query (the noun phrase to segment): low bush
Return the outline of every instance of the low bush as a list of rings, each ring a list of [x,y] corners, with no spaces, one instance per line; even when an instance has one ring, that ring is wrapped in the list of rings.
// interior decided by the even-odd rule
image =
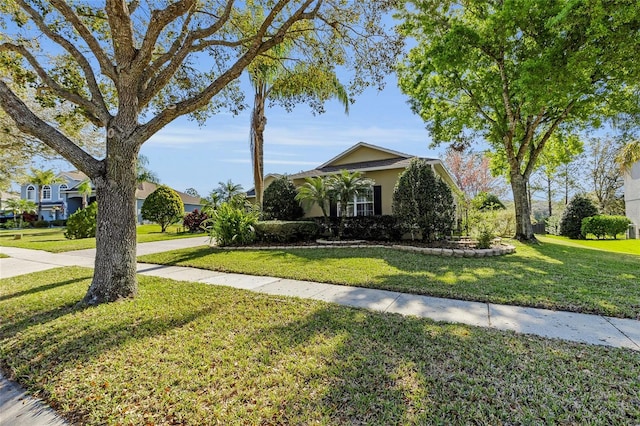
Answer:
[[[356,239],[380,241],[399,241],[402,237],[403,233],[402,229],[395,216],[387,215],[377,215],[375,216],[363,216],[349,217],[345,218],[343,233],[342,238],[347,239]],[[320,235],[328,236],[337,235],[337,231],[339,227],[340,221],[340,217],[329,217],[328,225],[322,217],[313,218],[318,225],[320,230]]]
[[[558,215],[552,215],[545,219],[545,231],[547,234],[554,235],[560,235],[560,225],[561,217]]]
[[[215,240],[218,246],[241,245],[245,245],[254,241],[255,237],[255,229],[254,227],[258,220],[258,212],[247,212],[243,209],[236,208],[227,203],[222,203],[214,212],[212,217],[204,221],[204,225],[212,240]]]
[[[264,191],[262,208],[263,212],[263,216],[265,220],[274,220],[291,221],[299,219],[304,215],[304,211],[300,205],[296,198],[297,192],[296,188],[287,176],[283,176],[273,181]]]
[[[84,209],[77,210],[67,219],[67,227],[64,234],[67,239],[78,239],[95,237],[96,232],[97,214],[97,202],[92,203]]]
[[[52,226],[65,226],[67,222],[65,219],[57,219],[50,222]]]
[[[202,226],[203,223],[208,217],[207,213],[199,211],[200,210],[196,209],[192,212],[186,214],[183,220],[183,226],[188,229],[190,233],[200,232],[204,230]]]
[[[315,239],[319,231],[319,227],[316,222],[312,221],[262,221],[256,223],[255,227],[256,237],[258,241],[263,242],[290,243],[290,242],[311,241]]]
[[[35,228],[46,228],[50,227],[50,222],[45,220],[39,220],[31,222],[31,225]]]
[[[627,217],[623,216],[597,215],[595,216],[587,217],[582,220],[581,231],[584,236],[591,234],[595,236],[599,239],[609,236],[616,239],[618,235],[626,232],[631,221]]]

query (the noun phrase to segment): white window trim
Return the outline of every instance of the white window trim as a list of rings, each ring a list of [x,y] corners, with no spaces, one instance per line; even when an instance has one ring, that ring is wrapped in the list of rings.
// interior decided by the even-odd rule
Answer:
[[[64,184],[61,184],[58,188],[58,199],[61,200],[63,199],[63,196],[62,191],[67,190],[68,190],[68,185]]]
[[[51,200],[52,198],[52,189],[50,185],[43,185],[42,188],[42,197],[43,201],[46,200]],[[47,193],[46,191],[48,191],[48,196],[46,195]]]
[[[34,185],[28,185],[26,189],[26,199],[28,200],[35,201],[36,199],[36,189]]]
[[[357,195],[354,196],[353,201],[349,202],[347,206],[347,217],[366,216],[371,216],[375,214],[374,199],[374,192],[372,186],[369,191],[369,197],[367,201],[358,201],[359,196]],[[370,214],[358,215],[358,205],[370,205]],[[340,216],[341,214],[341,205],[339,201],[337,204],[337,215]]]

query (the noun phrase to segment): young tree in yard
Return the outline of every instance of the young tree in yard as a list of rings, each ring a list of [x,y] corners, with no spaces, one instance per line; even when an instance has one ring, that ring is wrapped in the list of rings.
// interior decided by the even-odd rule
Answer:
[[[23,219],[23,213],[28,212],[32,212],[36,210],[37,206],[33,201],[21,199],[9,199],[6,203],[9,210],[13,211],[13,215],[14,223],[17,216],[20,215],[19,227],[22,227]]]
[[[230,178],[227,182],[220,181],[218,187],[215,191],[218,195],[219,200],[223,202],[229,203],[235,197],[243,192],[243,188],[241,184],[234,184]]]
[[[400,86],[411,98],[412,107],[427,123],[435,143],[449,142],[458,147],[467,147],[473,140],[483,139],[491,146],[495,161],[499,162],[511,185],[516,212],[516,239],[535,241],[531,223],[527,187],[540,155],[548,149],[547,144],[556,131],[574,133],[576,128],[599,124],[603,118],[624,112],[626,117],[637,117],[639,108],[637,84],[640,68],[635,58],[640,47],[640,22],[636,2],[624,0],[546,0],[497,1],[483,0],[459,2],[451,0],[428,0],[424,1],[407,1],[400,16],[404,21],[400,32],[418,41],[399,68]]]
[[[466,199],[471,200],[475,198],[480,192],[492,193],[500,196],[504,195],[504,189],[503,184],[495,177],[491,174],[490,159],[481,153],[448,149],[446,153],[443,161],[448,170],[454,178],[458,186],[462,191]]]
[[[350,172],[343,169],[340,173],[331,176],[329,179],[330,195],[339,203],[340,217],[340,223],[338,233],[338,238],[341,238],[343,234],[345,219],[347,216],[349,204],[354,202],[354,198],[371,190],[374,181],[363,176],[361,172]]]
[[[624,214],[622,187],[624,182],[622,172],[616,161],[616,157],[621,148],[619,144],[609,138],[605,139],[592,138],[589,142],[589,147],[588,154],[585,158],[584,169],[586,172],[590,188],[597,202],[598,209],[601,213],[613,215],[620,214]]]
[[[42,170],[34,168],[31,168],[31,174],[27,176],[27,182],[33,184],[37,187],[38,195],[37,212],[38,220],[42,219],[41,218],[43,195],[43,190],[45,186],[49,186],[53,184],[63,182],[63,180],[56,175],[52,169]]]
[[[93,304],[134,296],[137,292],[136,269],[136,225],[135,214],[136,160],[143,143],[169,123],[184,114],[202,121],[210,114],[225,108],[235,113],[244,107],[237,80],[250,64],[295,33],[301,56],[299,60],[339,65],[352,73],[351,93],[384,79],[401,47],[396,35],[388,35],[381,21],[395,2],[391,0],[376,0],[364,2],[339,2],[319,0],[259,0],[238,3],[232,0],[120,1],[9,0],[0,7],[0,22],[7,23],[0,34],[0,71],[3,78],[0,82],[0,105],[21,131],[42,141],[87,175],[95,185],[99,205],[94,276],[83,302]],[[104,131],[106,138],[106,157],[93,157],[56,124],[40,117],[24,102],[25,98],[16,88],[26,85],[35,88],[41,102],[55,106],[71,105],[74,112]],[[258,25],[246,28],[247,21]]]
[[[431,165],[421,159],[413,159],[407,169],[400,175],[393,194],[393,212],[404,226],[406,232],[411,232],[412,238],[417,230],[421,232],[423,240],[430,241],[450,233],[453,228],[455,207],[452,192],[448,185],[435,175]]]
[[[183,219],[184,213],[184,205],[180,197],[174,190],[167,186],[161,185],[144,200],[141,210],[142,219],[158,223],[161,227],[161,232],[165,232],[167,227],[172,224],[176,223]]]
[[[300,205],[299,201],[296,199],[297,193],[295,186],[287,176],[281,176],[273,181],[264,191],[263,213],[266,219],[291,221],[299,219],[304,215],[304,211]]]

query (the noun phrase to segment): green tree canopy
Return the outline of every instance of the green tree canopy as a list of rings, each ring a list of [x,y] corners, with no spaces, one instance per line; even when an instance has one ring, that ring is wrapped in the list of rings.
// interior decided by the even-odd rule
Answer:
[[[297,193],[295,186],[287,176],[281,176],[273,181],[264,191],[263,213],[266,219],[290,221],[299,219],[304,215],[304,211],[296,197]]]
[[[425,120],[435,143],[447,142],[461,148],[482,139],[492,147],[495,161],[500,161],[512,187],[516,212],[516,237],[523,240],[534,240],[527,197],[527,187],[530,176],[553,134],[559,130],[570,133],[578,128],[600,124],[605,117],[637,116],[639,107],[637,85],[640,68],[635,59],[640,48],[640,21],[636,2],[624,0],[518,0],[508,1],[476,0],[461,2],[449,0],[408,1],[400,16],[404,21],[400,28],[402,33],[418,41],[399,67],[400,87],[410,96],[413,110]]]
[[[141,214],[143,219],[158,223],[161,227],[161,232],[165,232],[167,227],[182,220],[184,215],[184,205],[179,195],[174,190],[169,187],[161,184],[157,189],[150,194],[144,201],[141,210]]]
[[[396,1],[254,0],[238,2],[232,0],[120,1],[7,0],[0,7],[0,24],[0,46],[0,107],[14,120],[21,131],[38,139],[60,154],[93,181],[100,206],[94,276],[83,302],[93,304],[134,296],[137,292],[135,251],[136,243],[135,211],[136,159],[142,145],[166,125],[181,116],[188,115],[202,122],[211,114],[225,109],[236,113],[245,107],[237,80],[252,62],[295,34],[301,52],[328,64],[337,64],[352,76],[348,85],[350,92],[356,93],[371,84],[382,83],[401,47],[398,37],[384,27],[383,19]],[[106,138],[106,156],[95,156],[84,149],[54,121],[50,122],[37,115],[16,87],[33,86],[41,102],[53,107],[67,105],[102,131]]]

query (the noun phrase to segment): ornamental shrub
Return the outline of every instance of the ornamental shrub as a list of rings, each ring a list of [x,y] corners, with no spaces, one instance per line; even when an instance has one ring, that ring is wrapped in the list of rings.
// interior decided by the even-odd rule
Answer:
[[[208,232],[212,241],[216,242],[218,246],[241,245],[245,245],[254,241],[255,237],[255,231],[254,227],[258,220],[259,213],[253,211],[247,212],[243,209],[238,209],[227,203],[223,203],[212,213],[212,217],[204,221],[205,228]]]
[[[319,228],[315,221],[260,221],[254,225],[257,241],[265,242],[288,243],[292,242],[309,241],[313,240],[318,234]]]
[[[83,209],[80,209],[73,213],[67,220],[67,226],[64,235],[67,239],[78,239],[95,237],[96,232],[97,214],[97,210],[98,206],[96,201]]]
[[[448,185],[436,176],[430,164],[420,159],[413,159],[408,167],[400,176],[393,193],[393,211],[405,232],[410,232],[413,238],[418,230],[421,234],[424,241],[432,241],[450,234],[453,228],[455,207],[451,190]]]
[[[189,232],[194,233],[203,231],[202,224],[208,217],[207,213],[201,212],[197,209],[192,212],[186,214],[183,220],[183,226],[189,230]]]
[[[161,228],[161,232],[165,232],[167,227],[172,224],[179,222],[184,217],[184,205],[178,194],[172,189],[165,185],[161,185],[144,200],[141,210],[142,219],[160,224]]]
[[[496,195],[490,193],[484,192],[480,192],[472,201],[471,203],[474,208],[481,211],[490,210],[502,210],[506,209],[506,208]]]
[[[581,229],[582,235],[592,234],[599,239],[609,236],[616,239],[618,235],[623,233],[627,230],[629,225],[631,222],[627,217],[623,216],[599,215],[588,217],[583,219]]]
[[[560,235],[575,239],[580,239],[584,238],[582,231],[582,220],[587,217],[595,216],[598,212],[596,207],[590,199],[581,195],[576,195],[569,203],[563,214],[560,224]]]
[[[304,211],[300,204],[296,199],[297,191],[290,179],[285,175],[273,181],[264,191],[263,198],[263,216],[265,220],[272,220],[293,221],[299,219],[304,215]]]

